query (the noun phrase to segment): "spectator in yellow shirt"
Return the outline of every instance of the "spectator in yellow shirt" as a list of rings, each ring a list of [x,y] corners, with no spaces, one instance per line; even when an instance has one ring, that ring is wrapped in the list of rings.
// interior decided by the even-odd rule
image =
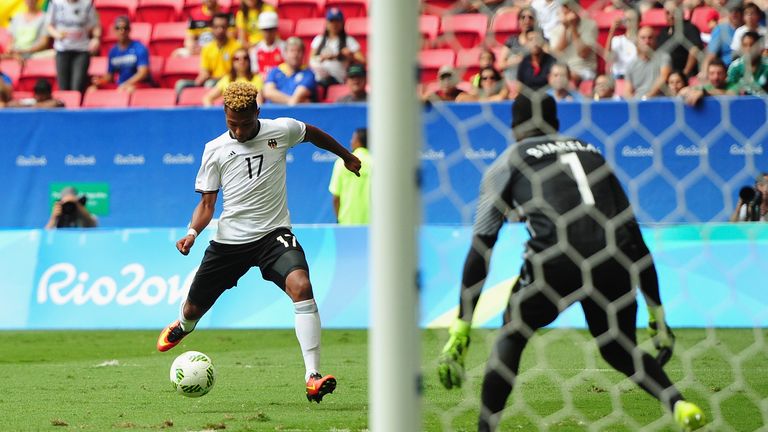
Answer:
[[[342,225],[361,225],[368,224],[370,219],[370,188],[372,161],[367,148],[367,128],[360,128],[355,131],[351,140],[352,153],[362,162],[358,177],[345,169],[343,161],[335,163],[329,186],[329,190],[333,197],[333,204],[338,223]]]
[[[192,86],[198,86],[213,87],[219,79],[228,74],[232,67],[232,59],[234,52],[241,48],[240,43],[235,39],[229,37],[227,31],[229,20],[229,15],[221,13],[215,15],[212,22],[212,27],[214,36],[214,40],[205,45],[202,49],[200,56],[200,70],[197,77],[193,80],[179,80],[176,84],[176,91],[179,95],[184,88]]]
[[[258,25],[259,16],[263,12],[276,12],[275,7],[266,3],[262,0],[242,0],[238,11],[235,18],[237,31],[237,37],[242,46],[247,48],[256,44],[264,38],[261,30]]]
[[[229,84],[233,82],[250,82],[259,92],[257,96],[257,104],[263,105],[263,97],[261,93],[263,85],[263,80],[259,74],[252,72],[250,60],[248,52],[245,48],[240,48],[234,52],[232,59],[232,67],[229,73],[220,79],[212,89],[205,94],[202,101],[204,106],[210,106],[214,104],[214,101],[222,95]]]

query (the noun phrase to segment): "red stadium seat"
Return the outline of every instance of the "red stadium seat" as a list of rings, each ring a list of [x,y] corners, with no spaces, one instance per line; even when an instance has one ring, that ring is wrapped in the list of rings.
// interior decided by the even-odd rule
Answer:
[[[311,18],[323,16],[325,0],[278,0],[278,13],[281,18],[287,18],[296,21],[302,18]]]
[[[152,31],[152,24],[141,22],[131,23],[131,31],[130,35],[131,39],[141,42],[149,50]],[[117,43],[117,35],[113,26],[109,26],[106,30],[102,39],[100,50],[100,55],[104,56],[108,55],[109,50]]]
[[[666,13],[664,9],[660,8],[654,8],[646,11],[642,16],[640,26],[650,26],[659,29],[667,26]]]
[[[323,34],[326,26],[326,22],[325,18],[303,18],[296,21],[294,36],[299,37],[304,42],[305,50],[305,62],[308,60],[311,54],[311,41],[318,35]]]
[[[440,19],[436,16],[432,15],[419,15],[419,31],[422,37],[423,42],[425,47],[431,45],[437,37],[439,30],[440,23]]]
[[[368,14],[368,0],[326,0],[325,11],[331,8],[337,8],[342,11],[345,18],[346,19],[357,17],[366,17]]]
[[[192,56],[190,57],[170,57],[166,59],[162,75],[160,81],[161,86],[167,88],[173,88],[176,82],[181,79],[193,79],[198,75],[200,68],[200,61],[199,56]]]
[[[615,88],[614,93],[622,97],[623,99],[626,89],[626,81],[623,79],[617,79],[615,82]]]
[[[584,80],[580,82],[578,89],[580,94],[584,96],[590,97],[592,96],[593,86],[593,80]]]
[[[710,27],[710,24],[713,20],[716,24],[719,17],[718,11],[714,8],[710,6],[702,6],[694,8],[691,14],[690,21],[698,28],[700,32],[708,34],[711,33],[713,28]]]
[[[598,10],[590,13],[590,15],[594,21],[595,21],[599,31],[608,31],[613,24],[617,18],[624,16],[624,11],[621,10],[603,11]]]
[[[479,61],[478,62],[479,56],[483,49],[479,47],[475,47],[477,48],[463,49],[458,50],[456,54],[456,67],[464,80],[468,80],[473,76],[479,72],[480,68]]]
[[[290,19],[280,17],[278,23],[278,32],[280,39],[286,40],[290,37],[294,35],[294,21]]]
[[[143,89],[136,89],[131,96],[129,106],[134,107],[148,108],[153,107],[174,107],[176,104],[176,94],[173,89],[159,88],[147,88]]]
[[[34,97],[34,93],[31,91],[13,91],[12,96],[12,100],[19,101],[26,99],[30,99]]]
[[[344,96],[350,93],[350,90],[346,84],[336,84],[328,87],[325,97],[323,101],[331,103]]]
[[[159,85],[161,79],[164,66],[165,62],[165,58],[158,56],[150,56],[149,61],[149,67],[150,77],[153,82]]]
[[[202,97],[211,89],[203,87],[186,87],[181,93],[178,100],[177,105],[180,106],[202,106]]]
[[[98,12],[100,21],[103,29],[111,27],[115,19],[119,16],[123,15],[128,16],[132,22],[138,2],[138,0],[94,0],[94,6]]]
[[[368,39],[369,21],[367,17],[358,17],[354,18],[351,18],[346,21],[345,28],[348,35],[354,37],[359,43],[361,47],[361,51],[365,54],[367,54]]]
[[[12,36],[8,30],[4,27],[0,27],[0,53],[4,53],[8,51],[10,44],[12,40]]]
[[[10,78],[15,88],[18,81],[22,71],[22,66],[20,62],[12,58],[0,60],[0,71],[2,72]]]
[[[518,12],[507,10],[506,11],[502,11],[494,16],[491,25],[490,32],[494,37],[496,42],[503,45],[509,37],[520,33],[518,18]]]
[[[54,89],[57,88],[55,58],[43,58],[37,59],[33,58],[26,61],[22,70],[21,74],[17,83],[14,87],[17,90],[28,91],[32,91],[36,81],[41,78],[48,80],[52,85]]]
[[[82,103],[82,107],[87,108],[116,108],[127,107],[128,105],[130,95],[126,92],[114,90],[96,90],[87,92],[86,92]]]
[[[102,76],[107,73],[108,67],[108,57],[98,56],[100,57],[91,57],[88,72],[89,77]]]
[[[164,22],[173,22],[181,19],[182,15],[184,0],[140,0],[135,14],[135,20],[138,22],[144,22],[154,24]]]
[[[169,57],[174,50],[183,46],[187,32],[188,24],[185,22],[174,22],[170,23],[159,23],[154,25],[149,48],[151,54],[165,57]]]
[[[66,108],[79,108],[81,104],[81,98],[82,96],[80,92],[75,90],[58,90],[52,92],[52,97],[60,100],[64,103]]]
[[[455,15],[447,15],[442,18],[440,33],[443,39],[442,45],[457,48],[471,48],[479,45],[484,41],[487,30],[488,22],[488,16],[481,14],[459,14]]]
[[[422,83],[426,83],[437,80],[437,73],[440,67],[447,65],[453,66],[455,61],[455,54],[453,50],[449,49],[428,49],[419,52],[420,70],[420,80]]]

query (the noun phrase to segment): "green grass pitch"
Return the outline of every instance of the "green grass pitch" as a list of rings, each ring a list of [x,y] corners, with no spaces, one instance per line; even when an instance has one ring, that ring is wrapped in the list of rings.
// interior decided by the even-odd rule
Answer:
[[[367,332],[356,330],[323,331],[323,373],[333,373],[339,380],[337,391],[318,405],[306,401],[303,385],[303,363],[293,330],[198,330],[180,346],[167,353],[155,352],[156,331],[0,331],[0,431],[62,431],[153,430],[186,431],[218,430],[235,431],[367,431]],[[665,414],[657,402],[607,367],[599,357],[590,338],[584,331],[556,330],[540,332],[525,351],[520,379],[506,410],[501,430],[604,431],[675,430],[670,416]],[[713,423],[706,431],[763,431],[768,420],[768,348],[765,343],[768,330],[679,330],[678,350],[666,369],[689,399],[701,405]],[[475,431],[481,378],[495,331],[475,330],[468,360],[468,383],[461,390],[445,391],[436,380],[435,359],[447,337],[447,331],[424,331],[422,359],[424,378],[424,431]],[[199,350],[211,356],[217,369],[217,384],[207,396],[194,400],[175,394],[168,379],[170,365],[175,356],[186,350]],[[640,332],[644,347],[648,346],[644,331]],[[395,391],[384,387],[376,391]]]

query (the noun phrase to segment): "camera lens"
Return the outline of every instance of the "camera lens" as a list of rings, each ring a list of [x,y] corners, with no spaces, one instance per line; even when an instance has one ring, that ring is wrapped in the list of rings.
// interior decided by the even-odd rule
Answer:
[[[753,199],[755,195],[755,191],[752,187],[747,186],[743,187],[742,187],[739,193],[739,196],[743,203],[744,202],[749,202]]]

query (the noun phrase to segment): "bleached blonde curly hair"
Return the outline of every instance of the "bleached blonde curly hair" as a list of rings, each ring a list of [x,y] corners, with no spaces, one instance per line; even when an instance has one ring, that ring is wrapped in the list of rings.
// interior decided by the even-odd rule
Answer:
[[[258,90],[252,84],[245,82],[233,82],[227,86],[223,94],[223,100],[224,106],[233,111],[240,112],[255,108],[258,108],[257,100]]]

